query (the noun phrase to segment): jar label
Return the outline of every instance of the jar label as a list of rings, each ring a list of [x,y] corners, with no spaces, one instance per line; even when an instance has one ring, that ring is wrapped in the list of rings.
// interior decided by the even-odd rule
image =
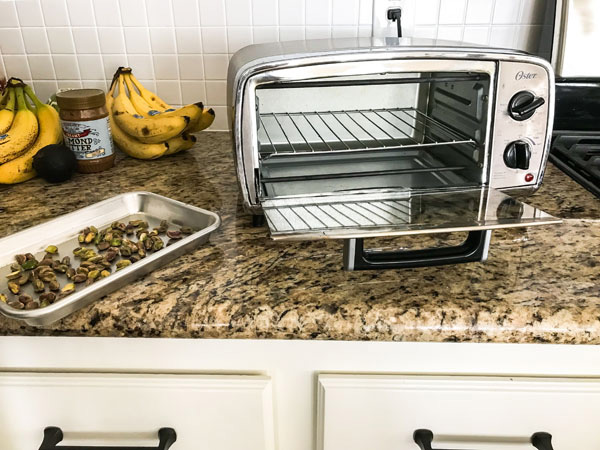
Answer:
[[[90,121],[69,121],[61,120],[65,144],[68,147],[72,150],[78,160],[91,160],[104,158],[110,156],[114,153],[113,145],[108,117]]]

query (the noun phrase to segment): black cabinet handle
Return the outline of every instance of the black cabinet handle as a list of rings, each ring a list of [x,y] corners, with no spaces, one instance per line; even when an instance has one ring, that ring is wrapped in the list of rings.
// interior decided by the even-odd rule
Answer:
[[[432,449],[433,434],[432,431],[425,429],[419,429],[414,432],[413,437],[414,440],[421,450],[450,450],[448,449]],[[530,440],[535,449],[540,450],[553,450],[551,442],[552,437],[549,433],[541,432],[537,432],[532,435]]]
[[[168,450],[177,438],[175,430],[172,428],[163,428],[159,429],[158,434],[159,442],[157,447],[127,447],[119,446],[115,447],[103,446],[57,446],[57,444],[63,440],[63,434],[61,429],[57,427],[48,427],[44,429],[44,437],[39,450]]]

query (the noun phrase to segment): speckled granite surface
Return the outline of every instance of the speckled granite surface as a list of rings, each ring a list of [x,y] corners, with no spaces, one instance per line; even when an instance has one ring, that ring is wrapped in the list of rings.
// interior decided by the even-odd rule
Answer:
[[[542,189],[527,201],[567,220],[562,225],[494,232],[488,262],[451,266],[394,271],[345,272],[341,268],[342,241],[276,242],[269,239],[266,228],[252,228],[250,216],[241,211],[228,134],[203,133],[195,151],[147,163],[122,158],[115,169],[99,175],[79,175],[67,184],[51,186],[38,179],[20,186],[0,187],[0,237],[128,190],[147,190],[220,213],[224,224],[208,244],[45,329],[34,328],[0,316],[0,335],[122,336],[151,337],[332,339],[349,340],[541,342],[600,344],[600,219],[600,201],[550,165]]]

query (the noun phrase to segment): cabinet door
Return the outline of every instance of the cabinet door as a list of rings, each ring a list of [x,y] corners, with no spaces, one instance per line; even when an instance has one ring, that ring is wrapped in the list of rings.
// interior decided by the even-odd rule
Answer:
[[[157,433],[161,427],[173,427],[178,435],[172,450],[200,449],[205,450],[261,450],[274,448],[271,382],[266,376],[153,375],[6,373],[0,375],[0,448],[14,450],[31,450],[39,448],[45,426],[57,426],[63,430],[64,440],[60,445],[153,446],[158,444]]]
[[[528,441],[534,432],[549,432],[553,437],[552,442],[555,450],[600,448],[600,380],[485,377],[442,377],[355,375],[319,375],[317,449],[322,450],[419,450],[413,439],[415,429],[430,429],[435,435],[433,448],[458,448],[468,450],[536,450]]]

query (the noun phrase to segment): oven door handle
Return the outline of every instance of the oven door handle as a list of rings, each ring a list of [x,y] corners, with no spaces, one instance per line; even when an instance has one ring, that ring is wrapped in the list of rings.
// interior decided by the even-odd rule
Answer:
[[[163,428],[159,429],[158,434],[159,442],[157,447],[142,447],[140,446],[134,447],[114,446],[116,447],[102,446],[58,446],[57,444],[63,440],[63,431],[58,427],[48,427],[44,429],[44,437],[42,443],[39,448],[39,450],[168,450],[177,438],[176,431],[172,428]]]
[[[365,250],[363,239],[351,239],[345,240],[344,249],[344,269],[349,270],[392,269],[422,267],[482,261],[487,259],[488,250],[492,231],[487,230],[470,231],[465,241],[457,246],[422,249],[418,250],[387,251]]]
[[[441,449],[432,449],[433,434],[430,430],[424,429],[419,429],[414,432],[413,436],[414,442],[418,445],[421,450],[443,450]],[[531,435],[530,441],[534,448],[538,450],[553,450],[552,443],[551,444],[552,437],[549,433],[543,432],[538,432]]]

